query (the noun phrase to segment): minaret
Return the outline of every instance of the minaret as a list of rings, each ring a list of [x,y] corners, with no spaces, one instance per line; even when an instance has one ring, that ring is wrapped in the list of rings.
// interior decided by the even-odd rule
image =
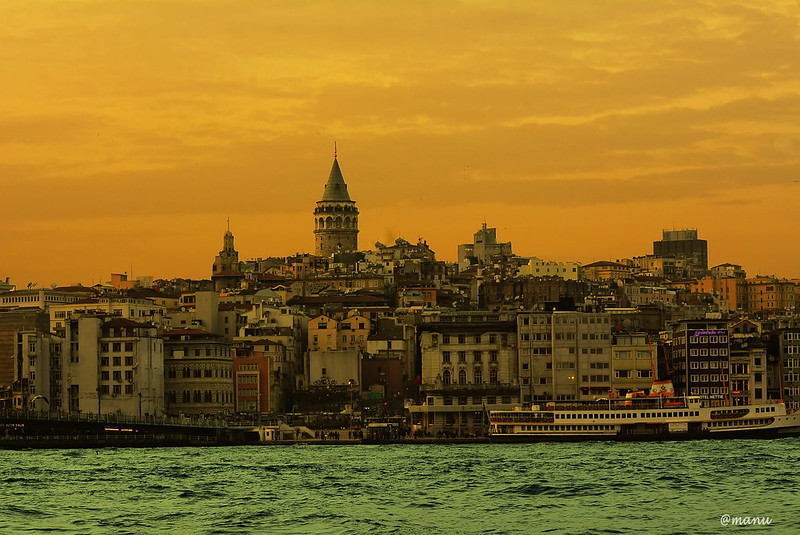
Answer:
[[[234,237],[230,229],[230,218],[227,222],[228,226],[223,238],[223,248],[216,257],[212,269],[212,276],[227,271],[238,271],[239,267],[238,252],[234,247]]]
[[[358,219],[359,214],[355,201],[351,200],[338,163],[335,145],[333,165],[321,200],[316,202],[317,206],[314,211],[315,225],[315,255],[328,257],[335,253],[357,251]]]

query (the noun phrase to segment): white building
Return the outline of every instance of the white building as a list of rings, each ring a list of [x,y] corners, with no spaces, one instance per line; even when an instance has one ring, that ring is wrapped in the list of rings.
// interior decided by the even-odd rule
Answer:
[[[581,263],[575,262],[564,262],[546,261],[537,257],[531,257],[526,265],[520,266],[519,271],[520,275],[543,276],[557,276],[566,280],[580,280],[582,273],[582,267]]]
[[[51,402],[52,408],[71,412],[94,413],[115,413],[135,416],[140,415],[162,415],[164,404],[164,357],[163,342],[154,326],[122,318],[116,318],[105,321],[103,317],[88,314],[71,318],[66,321],[62,355],[57,359],[51,359],[52,371],[58,371],[60,379],[54,379],[50,389],[53,395]]]

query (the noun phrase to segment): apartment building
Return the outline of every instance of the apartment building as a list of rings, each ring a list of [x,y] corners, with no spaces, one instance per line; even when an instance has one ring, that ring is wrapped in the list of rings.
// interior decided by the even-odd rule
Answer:
[[[165,369],[164,387],[166,394],[166,412],[171,415],[221,415],[234,410],[234,400],[233,360],[230,341],[222,336],[196,329],[175,329],[164,333]]]
[[[590,400],[600,396],[607,396],[612,387],[612,352],[610,315],[604,312],[585,312],[574,310],[525,311],[517,314],[516,322],[519,354],[519,364],[518,373],[522,402],[526,404],[539,401],[560,400]]]
[[[418,326],[421,357],[420,399],[418,403],[408,405],[413,424],[419,429],[431,434],[448,434],[457,436],[485,434],[485,411],[507,409],[520,404],[520,391],[518,377],[516,325],[512,313],[470,312],[455,312],[447,314],[431,314],[423,317],[423,322]]]

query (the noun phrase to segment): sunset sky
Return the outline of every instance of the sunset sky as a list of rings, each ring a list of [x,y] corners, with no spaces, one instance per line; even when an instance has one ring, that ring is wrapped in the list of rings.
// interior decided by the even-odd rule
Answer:
[[[584,263],[648,254],[664,228],[696,228],[709,245],[709,264],[740,263],[748,273],[800,277],[800,4],[796,1],[420,1],[70,1],[6,0],[0,3],[0,276],[23,288],[28,282],[88,285],[109,280],[109,273],[126,271],[136,276],[209,278],[214,257],[220,251],[228,217],[241,259],[313,252],[313,209],[323,193],[337,143],[341,170],[360,211],[359,247],[371,249],[376,241],[425,239],[441,260],[456,260],[457,244],[469,242],[484,220],[518,255]]]

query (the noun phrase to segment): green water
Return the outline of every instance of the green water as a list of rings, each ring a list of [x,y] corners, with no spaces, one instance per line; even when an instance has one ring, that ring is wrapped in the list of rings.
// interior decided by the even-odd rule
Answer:
[[[800,439],[645,443],[522,444],[518,445],[260,446],[256,447],[0,451],[0,533],[355,533],[685,533],[690,534],[755,532],[800,533]],[[735,517],[770,517],[771,526],[722,526],[720,519],[725,513]]]

